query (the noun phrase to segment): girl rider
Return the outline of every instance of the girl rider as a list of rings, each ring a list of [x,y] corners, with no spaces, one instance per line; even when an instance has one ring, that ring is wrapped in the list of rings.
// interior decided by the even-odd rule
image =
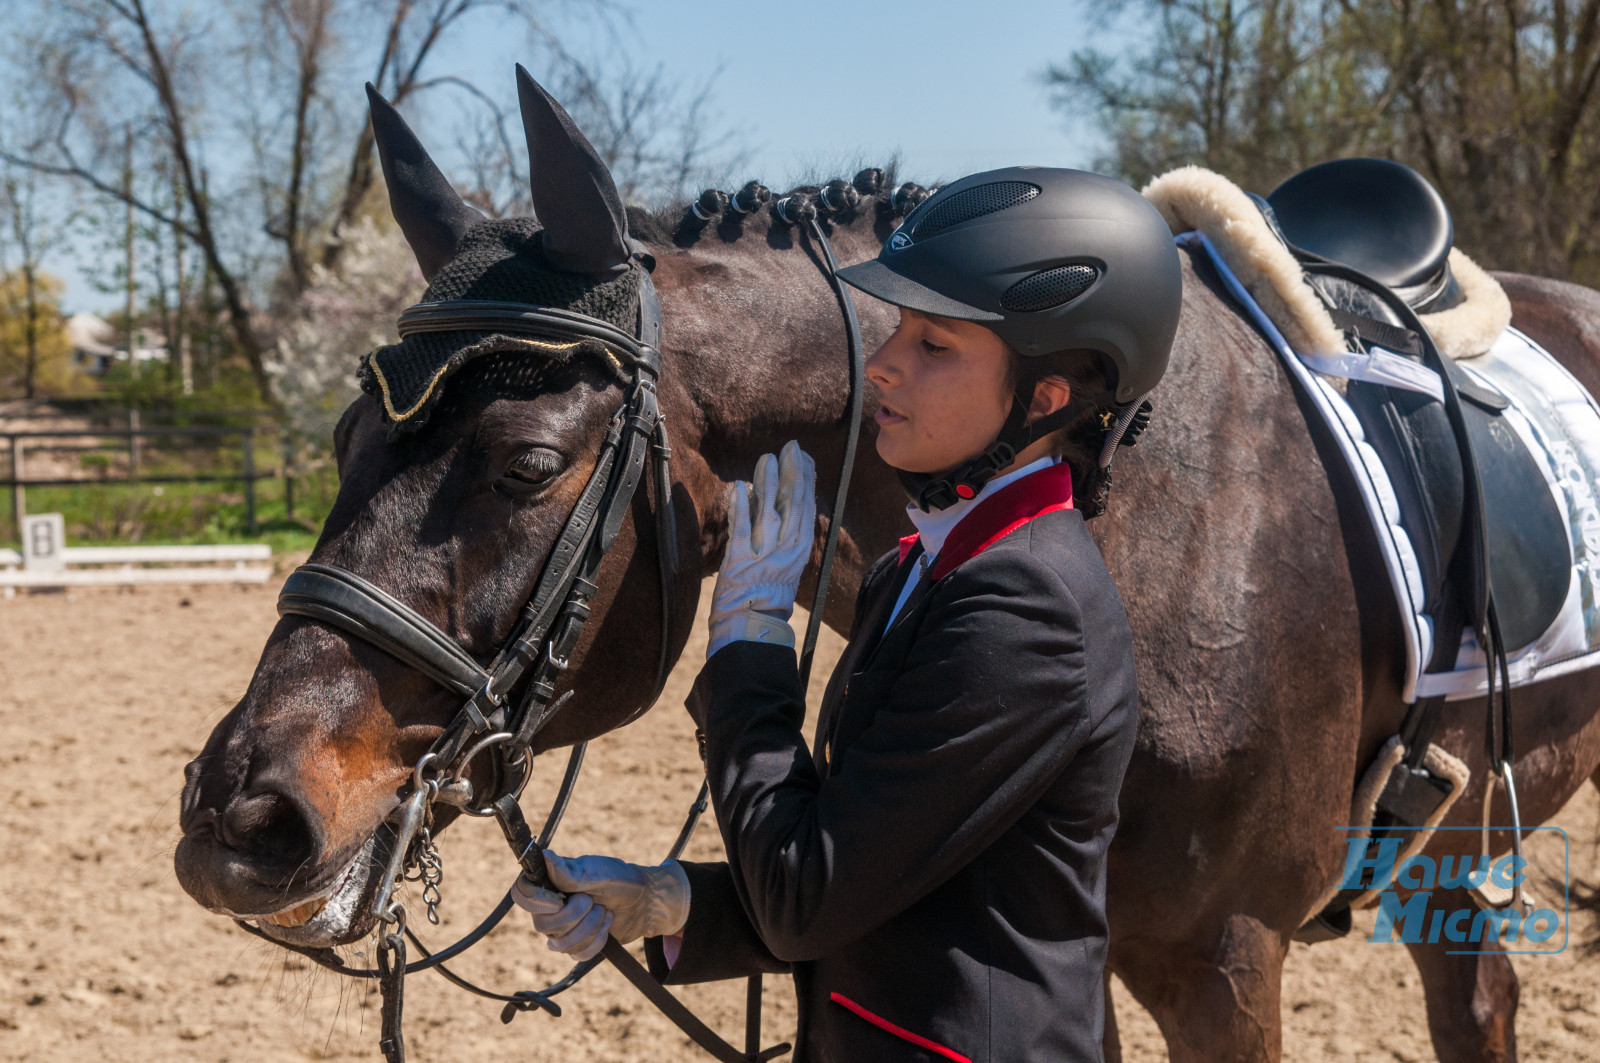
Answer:
[[[716,588],[707,658],[688,705],[705,738],[706,764],[728,862],[640,867],[610,857],[547,858],[566,903],[530,886],[518,898],[556,950],[588,958],[611,936],[624,943],[644,936],[653,973],[670,984],[791,970],[800,1000],[796,1060],[1099,1060],[1103,1013],[1105,859],[1137,724],[1131,634],[1117,591],[1084,524],[1083,503],[1104,500],[1107,424],[1142,400],[1164,372],[1182,301],[1178,257],[1160,214],[1123,183],[1081,171],[1025,167],[976,174],[940,190],[909,215],[874,260],[841,271],[854,287],[900,307],[900,326],[866,363],[879,395],[877,451],[907,485],[916,533],[867,573],[850,641],[829,685],[809,751],[800,730],[805,711],[788,619],[813,544],[813,463],[793,442],[729,491],[730,539]]]

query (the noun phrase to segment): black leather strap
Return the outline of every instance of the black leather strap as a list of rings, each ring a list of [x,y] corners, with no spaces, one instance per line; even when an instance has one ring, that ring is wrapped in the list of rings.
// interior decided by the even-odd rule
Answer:
[[[658,657],[657,678],[652,702],[659,697],[671,668],[671,635],[675,611],[676,581],[679,570],[677,529],[670,471],[671,449],[664,417],[658,419],[653,447],[653,459],[658,569],[661,597],[661,634]]]
[[[703,1023],[655,979],[621,944],[608,937],[600,954],[609,962],[654,1005],[702,1048],[723,1063],[751,1063],[752,1058],[729,1044]],[[526,877],[535,885],[560,895],[551,885],[542,850],[538,846],[514,798],[507,795],[494,803],[494,810],[503,832]],[[788,1051],[785,1044],[779,1051]]]
[[[760,1053],[745,1054],[724,1040],[700,1020],[661,984],[620,944],[609,936],[600,954],[611,964],[660,1011],[704,1050],[722,1063],[752,1063],[785,1053],[791,1048],[786,1042]]]
[[[508,655],[517,657],[525,664],[546,636],[577,573],[577,562],[586,553],[596,528],[596,518],[600,513],[615,471],[615,460],[623,423],[623,416],[620,411],[612,422],[593,471],[547,560],[526,610],[525,628],[508,647]]]
[[[401,932],[390,932],[383,937],[378,950],[377,960],[380,973],[379,979],[382,1002],[381,1011],[381,1037],[379,1045],[387,1063],[405,1063],[405,1050],[402,1025],[404,980],[406,965],[406,944]]]
[[[300,615],[317,619],[372,644],[413,667],[464,698],[472,698],[490,679],[489,673],[434,624],[368,581],[337,566],[312,563],[301,566],[286,580],[278,601],[278,615]]]
[[[1443,385],[1445,411],[1460,454],[1464,484],[1462,537],[1452,568],[1458,578],[1464,622],[1476,632],[1488,659],[1488,754],[1491,765],[1510,755],[1509,742],[1511,719],[1509,676],[1493,600],[1486,514],[1478,466],[1461,405],[1462,393],[1459,380],[1414,311],[1391,290],[1361,272],[1338,262],[1302,261],[1307,276],[1341,278],[1369,292],[1402,324],[1394,330],[1414,341],[1423,364],[1437,373]],[[1295,939],[1312,943],[1343,935],[1351,928],[1349,901],[1365,890],[1349,887],[1298,931]],[[1411,769],[1419,764],[1434,722],[1426,717],[1439,711],[1437,704],[1423,703],[1407,719],[1411,735]],[[1335,321],[1370,338],[1382,323],[1334,310]],[[1372,840],[1393,826],[1374,821]],[[1435,657],[1451,652],[1448,646],[1438,645]],[[1495,737],[1503,728],[1506,744],[1499,745]],[[1496,692],[1501,698],[1497,713]]]
[[[400,337],[429,332],[479,331],[521,334],[567,342],[586,339],[600,342],[633,363],[640,361],[640,341],[626,332],[598,319],[580,313],[519,303],[504,303],[475,300],[446,300],[415,304],[402,311],[396,323]]]
[[[1355,331],[1363,340],[1392,351],[1421,358],[1424,353],[1420,336],[1414,331],[1331,305],[1328,311],[1335,325],[1342,329]]]
[[[1490,583],[1486,517],[1482,505],[1483,496],[1472,445],[1461,409],[1458,391],[1437,347],[1414,312],[1394,293],[1361,272],[1337,263],[1306,262],[1302,266],[1309,276],[1331,276],[1349,280],[1371,291],[1421,342],[1423,364],[1437,373],[1444,388],[1444,406],[1461,457],[1465,486],[1463,532],[1460,563],[1468,624],[1476,631],[1486,634]]]

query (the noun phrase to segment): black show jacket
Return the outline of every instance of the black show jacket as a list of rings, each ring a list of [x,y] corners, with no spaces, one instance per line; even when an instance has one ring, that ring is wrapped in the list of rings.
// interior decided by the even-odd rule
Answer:
[[[888,554],[869,573],[858,600],[852,639],[826,691],[813,755],[799,732],[805,709],[793,649],[735,641],[709,659],[691,695],[690,709],[705,732],[711,792],[729,862],[684,865],[692,887],[691,909],[676,962],[668,971],[659,938],[645,943],[654,974],[670,985],[792,969],[799,998],[798,1063],[968,1060],[978,1063],[1100,1060],[1107,925],[1104,910],[1106,852],[1117,821],[1117,797],[1136,734],[1136,694],[1130,630],[1118,593],[1078,511],[1058,507],[1013,525],[947,573],[941,571],[968,520],[1019,487],[1024,508],[1034,474],[999,491],[952,532],[929,586],[917,590],[886,634],[882,629],[905,579],[916,576],[918,549],[900,561]]]

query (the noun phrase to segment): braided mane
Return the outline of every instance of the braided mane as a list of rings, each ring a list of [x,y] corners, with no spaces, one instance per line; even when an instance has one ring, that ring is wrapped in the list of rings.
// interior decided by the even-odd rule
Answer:
[[[709,187],[690,203],[671,206],[656,212],[629,208],[629,231],[647,243],[688,248],[697,243],[708,230],[727,242],[739,239],[750,225],[764,218],[769,226],[799,226],[818,216],[844,226],[862,218],[871,218],[883,239],[899,220],[932,194],[933,190],[910,182],[892,184],[892,170],[873,167],[859,171],[852,179],[835,178],[823,184],[802,184],[778,196],[758,181],[752,180],[733,193]]]

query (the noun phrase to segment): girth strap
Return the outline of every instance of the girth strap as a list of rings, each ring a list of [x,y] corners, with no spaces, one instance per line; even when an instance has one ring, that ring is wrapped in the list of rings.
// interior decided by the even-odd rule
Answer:
[[[309,562],[288,576],[278,601],[278,615],[299,615],[314,618],[370,643],[420,671],[463,698],[470,698],[488,682],[491,676],[452,639],[410,607],[354,573],[332,566]]]

